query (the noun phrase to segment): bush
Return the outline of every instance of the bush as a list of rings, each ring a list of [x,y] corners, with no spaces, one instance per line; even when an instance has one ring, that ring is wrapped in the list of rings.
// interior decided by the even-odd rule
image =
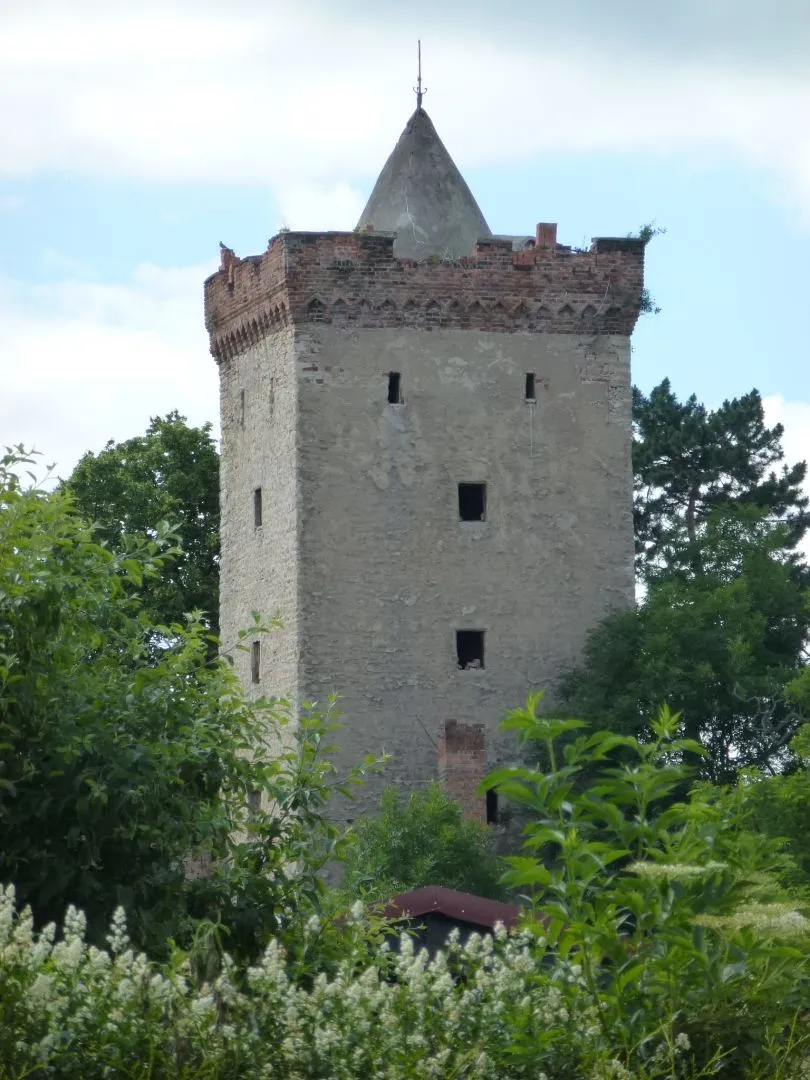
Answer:
[[[358,823],[353,843],[347,853],[344,888],[352,896],[361,895],[370,900],[386,900],[397,894],[428,885],[437,885],[498,899],[504,892],[499,880],[507,866],[495,853],[492,834],[484,825],[463,818],[460,805],[436,781],[424,790],[405,796],[393,786],[383,792],[378,813]]]
[[[784,1077],[785,1062],[800,1060],[810,1046],[807,1007],[810,1002],[810,925],[791,894],[778,883],[785,861],[774,840],[749,831],[745,791],[695,784],[687,802],[674,802],[690,773],[683,760],[705,752],[697,742],[678,737],[680,718],[664,709],[652,724],[649,743],[608,732],[585,733],[583,722],[537,716],[538,694],[504,723],[524,741],[542,742],[549,768],[507,768],[492,774],[486,783],[533,813],[525,833],[524,854],[510,858],[505,884],[524,891],[537,916],[543,920],[550,976],[573,961],[583,976],[577,995],[588,999],[599,1017],[602,1047],[626,1070],[611,1075],[642,1077]]]
[[[53,926],[34,936],[28,912],[13,918],[13,890],[0,895],[0,1077],[49,1076],[61,1080],[83,1080],[122,1075],[152,1080],[271,1077],[275,1080],[400,1080],[568,1077],[621,1075],[575,1071],[601,1056],[598,1014],[585,996],[573,992],[582,981],[574,967],[559,970],[554,980],[539,975],[538,944],[529,933],[511,941],[474,936],[462,947],[456,940],[432,962],[404,936],[398,952],[381,945],[369,951],[361,911],[355,910],[346,934],[344,957],[331,977],[309,978],[306,947],[316,945],[321,927],[316,919],[309,922],[296,961],[274,941],[257,965],[242,972],[228,964],[213,982],[196,987],[188,961],[179,952],[168,965],[156,966],[130,949],[122,911],[117,913],[109,937],[109,952],[85,945],[83,917],[73,909],[67,913],[62,940],[55,944]]]

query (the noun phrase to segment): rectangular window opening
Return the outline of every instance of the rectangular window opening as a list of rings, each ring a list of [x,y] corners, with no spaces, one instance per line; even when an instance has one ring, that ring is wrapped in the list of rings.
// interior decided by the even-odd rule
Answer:
[[[248,810],[251,814],[255,815],[261,810],[261,791],[256,789],[248,790],[247,797]]]
[[[240,392],[240,425],[243,429],[245,425],[245,391],[243,388]]]
[[[399,372],[390,372],[388,378],[388,404],[402,404],[401,389],[401,377]]]
[[[526,373],[525,380],[525,401],[536,401],[535,375],[532,371],[531,373]]]
[[[457,656],[459,670],[475,670],[484,668],[484,630],[457,630],[456,634]]]
[[[488,825],[493,825],[498,823],[498,793],[491,789],[486,792],[486,821]]]
[[[258,641],[253,641],[251,649],[251,680],[253,684],[259,683],[261,674],[260,668],[261,656],[261,643]]]
[[[459,520],[464,521],[484,521],[486,517],[486,485],[482,483],[458,483]]]
[[[260,486],[254,490],[254,527],[258,528],[262,526],[262,490]]]

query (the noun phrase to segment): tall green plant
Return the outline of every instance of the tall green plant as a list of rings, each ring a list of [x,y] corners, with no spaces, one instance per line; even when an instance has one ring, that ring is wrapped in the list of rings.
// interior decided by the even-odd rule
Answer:
[[[780,857],[772,842],[745,830],[739,794],[720,795],[711,785],[696,785],[687,802],[673,801],[689,775],[683,757],[704,753],[700,745],[679,736],[680,718],[663,709],[651,726],[650,742],[608,732],[585,733],[582,722],[538,716],[539,694],[508,718],[503,727],[543,744],[549,768],[506,768],[491,774],[485,785],[527,808],[533,817],[525,829],[524,853],[510,858],[505,883],[525,892],[543,927],[554,969],[574,974],[575,994],[586,994],[598,1015],[603,1047],[631,1076],[776,1075],[788,1033],[800,1026],[805,1049],[809,1039],[800,1018],[810,999],[808,922],[775,881]]]

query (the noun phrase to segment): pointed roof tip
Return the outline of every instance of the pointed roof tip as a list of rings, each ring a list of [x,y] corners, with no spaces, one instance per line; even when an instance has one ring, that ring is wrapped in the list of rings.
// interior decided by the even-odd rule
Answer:
[[[357,225],[358,230],[372,224],[376,231],[397,233],[393,252],[399,257],[421,260],[431,257],[454,259],[470,254],[478,239],[491,237],[492,233],[466,182],[446,149],[423,105],[419,102],[382,170]]]

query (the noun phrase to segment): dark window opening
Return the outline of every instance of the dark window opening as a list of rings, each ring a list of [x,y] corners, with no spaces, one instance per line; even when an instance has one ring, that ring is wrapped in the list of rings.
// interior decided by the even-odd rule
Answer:
[[[489,826],[498,822],[498,796],[496,791],[490,789],[486,793],[486,821]]]
[[[461,521],[484,521],[486,514],[486,485],[481,483],[459,483],[458,489],[459,517]]]
[[[247,797],[248,810],[252,814],[257,814],[261,808],[261,791],[256,789],[248,790]]]
[[[458,630],[456,634],[458,668],[462,670],[484,669],[484,630]]]
[[[240,425],[243,429],[245,425],[245,391],[243,388],[240,392]]]
[[[401,378],[400,373],[394,372],[390,372],[388,378],[388,404],[402,404],[401,389]]]
[[[536,401],[535,378],[535,373],[527,373],[525,377],[525,397],[526,401]]]
[[[260,666],[261,644],[258,640],[252,643],[251,656],[251,679],[252,683],[256,684],[260,682]]]
[[[254,491],[254,526],[257,528],[262,526],[262,489],[257,487]]]

